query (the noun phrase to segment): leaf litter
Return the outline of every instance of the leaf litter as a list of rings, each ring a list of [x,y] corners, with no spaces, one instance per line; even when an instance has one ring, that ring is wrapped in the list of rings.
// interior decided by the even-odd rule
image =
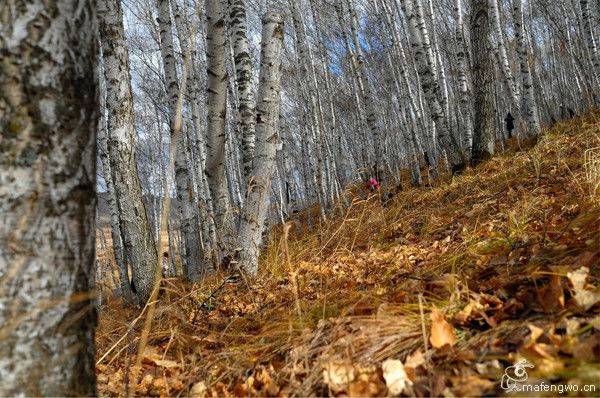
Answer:
[[[506,368],[525,358],[536,366],[529,370],[530,379],[551,383],[594,384],[600,392],[600,289],[599,198],[586,189],[585,150],[600,146],[600,113],[594,112],[584,117],[564,122],[543,133],[535,148],[505,153],[475,169],[429,188],[411,188],[399,193],[383,206],[377,195],[364,199],[358,186],[347,189],[349,207],[333,209],[336,216],[311,232],[275,227],[272,242],[261,257],[261,274],[254,281],[235,280],[222,273],[193,286],[173,278],[165,281],[141,367],[134,366],[140,332],[139,309],[126,307],[116,298],[102,306],[97,333],[97,368],[99,395],[108,396],[386,396],[475,396],[504,394],[499,385]]]

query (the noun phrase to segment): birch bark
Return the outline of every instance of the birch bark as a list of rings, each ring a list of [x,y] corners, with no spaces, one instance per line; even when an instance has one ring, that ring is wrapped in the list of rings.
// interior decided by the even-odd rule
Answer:
[[[227,79],[225,49],[225,29],[223,0],[206,0],[207,34],[207,71],[208,79],[207,98],[208,106],[207,149],[206,172],[214,208],[215,221],[218,228],[223,228],[226,212],[229,206],[229,197],[224,165],[225,157],[225,128],[227,93]]]
[[[523,88],[521,102],[521,113],[526,124],[526,134],[530,136],[534,136],[538,134],[540,130],[540,125],[537,105],[535,99],[534,89],[529,62],[527,43],[525,38],[525,34],[523,14],[523,4],[522,0],[514,0],[513,9],[513,15],[515,27],[515,36],[520,64]]]
[[[255,114],[256,110],[255,91],[252,73],[252,63],[247,35],[246,8],[245,0],[228,0],[229,25],[230,33],[229,33],[233,47],[235,72],[236,76],[236,86],[239,102],[238,106],[239,120],[239,125],[242,135],[242,157],[244,176],[247,180],[252,170],[252,165],[255,142]]]
[[[473,58],[473,80],[475,109],[472,160],[474,164],[490,159],[494,155],[495,133],[493,86],[494,70],[490,37],[491,29],[489,11],[489,0],[471,0],[471,39]]]
[[[238,236],[238,244],[241,249],[238,255],[238,261],[241,268],[251,274],[256,274],[258,267],[258,259],[263,230],[269,207],[271,192],[271,183],[275,172],[277,151],[281,146],[278,130],[280,101],[281,65],[283,42],[283,18],[280,14],[270,13],[264,17],[263,22],[261,61],[261,68],[258,93],[256,122],[257,144],[252,175],[249,184],[246,202],[242,211]]]
[[[431,60],[423,44],[422,31],[423,29],[419,27],[418,19],[413,6],[412,0],[402,0],[402,8],[409,23],[408,28],[410,35],[410,39],[413,52],[422,89],[424,93],[430,113],[438,131],[438,138],[442,146],[446,151],[450,163],[454,171],[459,172],[466,166],[466,157],[449,130],[449,125],[447,117],[444,113],[439,84],[435,78],[434,71],[431,66]]]
[[[130,304],[134,302],[133,292],[132,292],[129,278],[127,262],[125,260],[119,219],[118,208],[116,201],[116,196],[111,172],[109,155],[107,127],[105,118],[101,116],[101,120],[98,132],[98,136],[99,156],[102,163],[104,174],[104,179],[106,184],[109,210],[113,253],[119,271],[120,287],[121,294],[126,303]]]
[[[0,396],[96,396],[94,334],[96,315],[93,297],[95,277],[96,136],[98,115],[98,95],[96,17],[95,0],[60,0],[51,2],[39,0],[16,0],[0,3],[0,370]]]
[[[189,171],[191,168],[186,161],[185,140],[179,139],[177,143],[175,166],[175,183],[181,218],[181,229],[184,243],[183,258],[183,266],[185,277],[191,281],[196,281],[200,276],[200,265],[203,257],[198,230],[198,217],[194,201],[194,192]],[[165,80],[169,102],[169,124],[172,140],[174,135],[175,123],[180,92],[175,61],[172,26],[170,13],[169,0],[157,0],[158,18],[161,54],[165,73]],[[187,57],[191,56],[188,42],[184,32],[180,31],[180,47]]]
[[[98,0],[99,29],[101,40],[107,96],[106,102],[108,115],[108,143],[112,177],[115,188],[125,255],[132,270],[133,283],[138,300],[143,304],[150,297],[156,269],[156,247],[142,198],[141,184],[138,175],[135,154],[136,135],[128,54],[124,36],[123,18],[120,0]]]
[[[465,147],[469,152],[472,148],[473,130],[473,125],[471,108],[471,104],[468,86],[467,75],[468,64],[467,59],[467,50],[464,38],[464,31],[463,14],[461,0],[455,0],[456,28],[456,38],[458,46],[457,51],[458,75],[458,79],[460,99],[460,107],[463,119],[464,127]],[[490,0],[494,2],[497,0]]]
[[[510,97],[512,104],[516,110],[520,109],[519,104],[519,92],[518,87],[515,82],[509,62],[506,48],[504,40],[504,34],[501,25],[500,13],[498,4],[498,0],[490,0],[491,8],[491,14],[495,36],[496,36],[497,50],[500,66]]]
[[[593,67],[595,71],[596,79],[600,79],[600,57],[599,52],[597,48],[597,44],[593,33],[591,15],[589,4],[587,0],[580,0],[581,15],[588,48],[592,59]],[[597,11],[600,13],[600,10]]]

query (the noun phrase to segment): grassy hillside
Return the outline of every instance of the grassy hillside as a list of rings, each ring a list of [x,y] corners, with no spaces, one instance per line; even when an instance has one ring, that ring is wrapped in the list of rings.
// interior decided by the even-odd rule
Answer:
[[[600,354],[600,253],[600,112],[560,123],[544,133],[535,147],[521,151],[514,149],[435,188],[404,190],[384,206],[376,195],[366,199],[355,197],[350,208],[312,233],[292,238],[285,226],[262,257],[262,274],[253,282],[219,275],[193,287],[174,279],[164,281],[165,289],[150,332],[150,344],[140,366],[135,366],[135,349],[143,322],[138,310],[125,308],[115,300],[103,306],[97,336],[99,389],[102,395],[122,395],[125,390],[137,395],[249,396],[330,395],[376,396],[389,394],[470,396],[504,394],[499,385],[507,367],[524,358],[535,366],[527,369],[530,383],[596,384],[596,393],[579,391],[578,395],[600,394],[598,359]]]

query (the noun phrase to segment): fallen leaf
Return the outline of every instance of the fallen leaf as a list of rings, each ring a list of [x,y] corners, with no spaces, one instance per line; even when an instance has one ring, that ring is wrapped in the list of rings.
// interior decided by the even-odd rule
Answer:
[[[412,384],[405,371],[401,360],[389,359],[384,361],[382,365],[383,376],[385,380],[390,394],[393,395],[400,395],[405,388],[407,384]]]
[[[407,357],[405,361],[405,367],[409,367],[415,369],[424,364],[425,364],[426,361],[421,351],[416,351]]]
[[[571,282],[575,291],[582,290],[584,289],[587,277],[590,269],[586,267],[582,267],[573,272],[568,272],[567,277]]]
[[[527,325],[531,333],[528,340],[525,344],[525,347],[528,347],[536,343],[539,337],[543,335],[544,331],[543,329],[536,326],[532,324]]]
[[[154,360],[154,363],[158,366],[166,368],[175,368],[180,367],[180,364],[174,361],[170,360]]]
[[[546,312],[554,313],[564,308],[564,296],[563,289],[561,283],[560,276],[556,275],[551,275],[549,284],[542,289],[537,295],[538,300],[539,304],[543,307]]]
[[[574,299],[578,306],[582,307],[586,311],[593,307],[596,303],[600,302],[600,293],[598,289],[592,290],[585,290],[586,281],[589,273],[589,268],[584,266],[573,272],[569,272],[567,276],[573,287],[574,295]]]
[[[356,373],[353,365],[345,362],[329,362],[324,366],[323,375],[324,382],[334,391],[340,391],[346,388],[348,384],[354,380],[356,376]]]
[[[592,334],[580,342],[574,347],[573,351],[573,355],[575,359],[582,360],[590,360],[596,357],[598,351],[600,347],[600,342],[597,334]]]
[[[201,382],[195,383],[192,387],[190,391],[190,396],[192,397],[196,397],[200,398],[205,397],[208,389],[207,388],[206,384],[202,381]]]
[[[452,395],[445,395],[448,396],[483,396],[486,392],[490,392],[496,383],[496,382],[488,380],[484,378],[473,375],[469,375],[465,377],[457,377],[453,378],[453,383],[454,387],[450,390]]]
[[[453,327],[445,320],[443,315],[438,312],[435,307],[430,314],[431,321],[432,320],[430,341],[433,347],[437,349],[443,347],[448,344],[448,345],[453,346],[456,342],[456,336]]]
[[[279,388],[272,379],[269,373],[266,368],[261,366],[256,373],[256,378],[253,387],[258,391],[264,392],[260,395],[275,396],[279,393]]]
[[[596,316],[590,321],[590,325],[595,328],[595,329],[600,331],[600,316]]]
[[[351,383],[348,387],[348,396],[353,397],[376,397],[382,395],[380,391],[379,387],[376,383],[365,381],[358,381],[360,382]]]
[[[532,356],[538,356],[546,358],[551,358],[553,354],[555,354],[558,348],[555,346],[544,343],[539,343],[538,339],[544,335],[544,329],[538,327],[532,324],[529,324],[528,327],[531,333],[527,341],[520,350],[524,354]]]

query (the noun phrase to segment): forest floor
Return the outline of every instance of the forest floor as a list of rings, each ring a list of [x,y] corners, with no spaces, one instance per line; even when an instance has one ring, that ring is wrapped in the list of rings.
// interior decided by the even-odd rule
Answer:
[[[106,396],[132,395],[155,396],[377,396],[385,395],[450,396],[505,395],[500,383],[505,373],[517,380],[518,370],[526,370],[529,378],[516,386],[531,386],[532,395],[558,395],[557,387],[580,389],[563,395],[600,395],[600,231],[600,112],[560,123],[542,134],[537,145],[526,150],[511,150],[436,187],[404,190],[383,206],[377,194],[365,200],[355,196],[351,206],[310,233],[295,237],[280,231],[261,259],[261,272],[254,281],[218,275],[193,286],[172,278],[162,282],[165,290],[159,302],[141,364],[136,367],[136,351],[145,315],[115,299],[102,306],[97,333],[97,369],[99,394]]]

